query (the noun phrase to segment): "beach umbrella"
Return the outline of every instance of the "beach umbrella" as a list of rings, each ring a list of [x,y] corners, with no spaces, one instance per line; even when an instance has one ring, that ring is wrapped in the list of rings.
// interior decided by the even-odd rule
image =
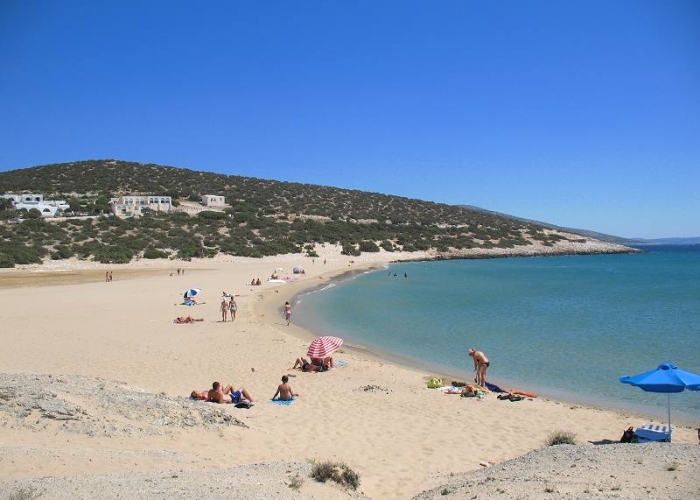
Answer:
[[[293,268],[293,273],[295,274],[299,274],[303,272],[304,270],[304,268],[300,266],[297,266]]]
[[[665,362],[658,366],[656,369],[633,376],[624,376],[619,378],[620,382],[632,385],[638,387],[647,392],[668,393],[668,423],[669,431],[671,428],[671,415],[670,394],[682,392],[686,389],[696,391],[700,391],[700,375],[690,372],[682,370],[675,365],[669,362]]]
[[[201,292],[201,289],[197,288],[191,288],[186,291],[184,295],[185,298],[190,298],[195,296]]]
[[[334,352],[341,347],[343,343],[343,339],[337,337],[327,336],[323,336],[317,338],[312,341],[307,352],[307,355],[313,358],[322,358]]]

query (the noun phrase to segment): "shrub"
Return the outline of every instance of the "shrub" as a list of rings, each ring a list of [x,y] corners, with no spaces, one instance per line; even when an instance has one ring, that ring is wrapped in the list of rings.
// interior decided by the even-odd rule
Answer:
[[[550,434],[547,439],[546,443],[550,446],[565,444],[574,445],[576,444],[576,437],[574,433],[567,431],[555,431]]]
[[[345,464],[328,461],[313,464],[311,475],[312,478],[319,482],[325,482],[331,480],[345,487],[349,487],[355,490],[359,487],[359,475],[353,471]]]
[[[149,248],[144,251],[143,258],[147,259],[151,259],[168,258],[169,254],[166,252],[158,250],[154,248]]]
[[[198,213],[197,216],[198,218],[208,220],[222,220],[227,218],[226,214],[222,212],[212,211],[206,210]]]
[[[360,252],[379,252],[379,248],[374,241],[368,240],[364,240],[359,243],[359,246]]]
[[[8,254],[2,253],[0,253],[0,268],[14,268],[15,266],[15,261],[13,256]]]

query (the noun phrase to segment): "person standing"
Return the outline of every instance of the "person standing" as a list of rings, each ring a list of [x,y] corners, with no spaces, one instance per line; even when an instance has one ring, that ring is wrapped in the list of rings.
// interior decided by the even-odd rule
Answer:
[[[225,297],[222,297],[220,308],[222,315],[222,322],[226,322],[228,314],[229,308],[228,302],[227,302]]]
[[[234,295],[230,296],[229,308],[232,322],[236,320],[237,304]]]
[[[475,373],[476,371],[476,382],[480,387],[485,387],[486,379],[486,370],[490,365],[490,361],[482,351],[478,351],[474,348],[469,348],[468,355],[473,358],[474,368]]]
[[[292,315],[292,311],[291,306],[288,301],[286,301],[284,307],[284,312],[285,318],[287,322],[287,326],[290,326],[291,319]]]

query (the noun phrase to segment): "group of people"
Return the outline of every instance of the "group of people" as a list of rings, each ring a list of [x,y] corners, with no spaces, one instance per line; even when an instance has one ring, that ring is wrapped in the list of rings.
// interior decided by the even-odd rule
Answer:
[[[105,280],[106,282],[110,282],[113,281],[113,272],[111,271],[106,271]]]
[[[216,381],[212,383],[212,388],[199,391],[194,389],[189,396],[193,399],[222,404],[233,404],[240,407],[250,408],[254,404],[254,400],[251,394],[243,386],[237,389],[232,385],[223,386],[220,382]],[[283,375],[281,380],[282,382],[278,387],[272,399],[278,399],[284,401],[289,401],[300,395],[294,391],[289,383],[289,379],[287,375]]]
[[[253,286],[259,286],[261,285],[261,281],[258,277],[258,279],[252,279],[250,285]]]
[[[223,292],[221,306],[220,304],[220,309],[222,316],[222,322],[226,322],[230,313],[232,323],[236,319],[237,305],[235,298],[235,295]]]
[[[251,407],[254,401],[251,395],[245,388],[241,387],[237,389],[232,385],[222,386],[220,382],[216,381],[212,385],[212,389],[199,391],[193,390],[190,396],[194,399],[223,404],[229,403],[237,405],[242,404]]]

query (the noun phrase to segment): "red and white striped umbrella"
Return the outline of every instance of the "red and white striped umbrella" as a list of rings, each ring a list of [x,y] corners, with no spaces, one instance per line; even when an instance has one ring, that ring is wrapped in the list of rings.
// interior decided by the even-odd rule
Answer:
[[[334,352],[341,347],[343,343],[343,339],[336,337],[326,336],[316,338],[312,341],[307,352],[307,356],[314,358],[322,358]]]

